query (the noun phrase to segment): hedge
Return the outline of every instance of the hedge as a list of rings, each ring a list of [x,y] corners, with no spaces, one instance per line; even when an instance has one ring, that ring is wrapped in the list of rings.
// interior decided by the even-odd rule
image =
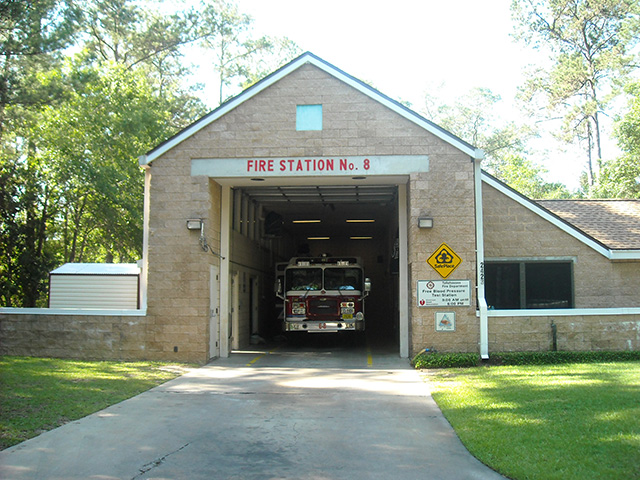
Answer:
[[[640,361],[640,351],[554,351],[532,352],[500,352],[490,354],[490,358],[487,362],[481,361],[479,354],[473,353],[440,353],[432,351],[424,351],[413,357],[412,364],[416,369],[443,368],[461,368],[485,365],[511,365],[515,366],[528,365],[545,365],[579,363],[600,363],[630,361]]]

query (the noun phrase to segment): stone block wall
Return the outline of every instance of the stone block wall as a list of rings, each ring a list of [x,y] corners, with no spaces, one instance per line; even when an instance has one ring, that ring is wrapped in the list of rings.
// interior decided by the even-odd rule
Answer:
[[[557,349],[561,351],[607,351],[640,350],[640,314],[628,315],[591,315],[559,316],[489,317],[489,342],[490,352],[529,351],[551,351],[553,342],[551,325],[555,323],[556,333]]]
[[[411,352],[414,353],[426,347],[442,351],[475,352],[479,347],[479,322],[476,316],[476,251],[474,185],[474,165],[470,158],[452,147],[448,148],[440,147],[430,163],[429,172],[412,175],[410,180],[409,199],[409,259],[411,271]],[[422,280],[444,280],[426,261],[444,242],[462,259],[461,263],[445,280],[470,280],[471,299],[469,307],[418,307],[417,302],[417,281]],[[456,330],[452,332],[435,332],[435,312],[453,312],[456,316]],[[417,223],[419,217],[433,217],[433,229],[419,229]]]
[[[38,356],[45,357],[110,360],[169,359],[166,355],[158,351],[151,351],[149,347],[152,330],[145,316],[106,315],[50,314],[39,313],[0,314],[0,355]],[[181,357],[182,361],[198,361],[193,357]]]
[[[212,180],[190,176],[191,159],[208,158],[330,157],[364,155],[428,155],[433,174],[414,178],[410,186],[412,211],[430,210],[443,227],[434,230],[428,239],[422,232],[412,231],[410,242],[417,241],[414,258],[410,260],[416,272],[411,278],[410,290],[415,296],[415,282],[423,277],[423,253],[435,247],[446,223],[455,230],[447,239],[464,257],[465,263],[459,269],[455,278],[475,278],[473,207],[473,165],[468,157],[422,128],[325,72],[311,65],[305,65],[222,116],[154,161],[151,166],[151,209],[148,293],[149,315],[158,332],[155,348],[170,354],[176,345],[205,358],[209,338],[196,339],[193,332],[181,338],[168,329],[177,322],[197,326],[196,331],[208,331],[207,273],[209,264],[217,265],[218,260],[200,251],[196,240],[185,230],[184,221],[190,216],[203,217],[215,229],[210,236],[212,248],[219,250],[219,226],[211,217],[219,213],[219,199],[212,191]],[[302,104],[323,104],[323,129],[319,131],[296,131],[296,106]],[[475,319],[469,308],[460,314],[460,329],[454,342],[445,336],[451,349],[461,343],[465,349],[477,348],[477,328],[470,325]],[[248,257],[252,268],[262,264],[262,260],[238,251],[235,240],[231,261],[245,265]],[[420,324],[424,312],[415,311],[417,343],[421,345],[428,331]],[[247,337],[247,316],[243,314],[234,345],[241,345]]]
[[[218,264],[218,259],[200,246],[200,231],[191,231],[186,229],[186,220],[190,218],[202,218],[205,223],[205,233],[209,242],[214,245],[219,244],[219,218],[213,217],[211,210],[211,199],[219,195],[219,187],[205,178],[190,176],[190,160],[186,151],[173,150],[171,159],[160,159],[149,168],[151,173],[149,231],[147,310],[148,320],[148,339],[145,350],[153,357],[181,360],[195,360],[202,363],[208,361],[210,296],[209,291],[209,265]]]

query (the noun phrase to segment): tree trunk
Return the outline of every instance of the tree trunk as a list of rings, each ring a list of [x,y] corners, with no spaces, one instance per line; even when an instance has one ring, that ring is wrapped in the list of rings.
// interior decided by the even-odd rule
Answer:
[[[592,139],[591,122],[587,118],[587,126],[588,158],[587,170],[588,186],[591,187],[594,185],[594,177],[592,157],[592,149],[593,151],[592,143]]]

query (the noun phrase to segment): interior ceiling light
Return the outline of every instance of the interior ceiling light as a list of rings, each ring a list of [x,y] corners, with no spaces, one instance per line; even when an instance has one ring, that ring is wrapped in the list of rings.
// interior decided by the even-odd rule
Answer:
[[[317,223],[321,223],[321,220],[317,219],[310,219],[308,220],[293,220],[292,223],[297,224],[302,224]]]
[[[349,223],[374,223],[375,221],[375,219],[347,219],[346,222]]]
[[[329,237],[307,237],[307,240],[328,240],[331,238]]]
[[[350,239],[353,240],[370,240],[374,238],[371,236],[351,236]]]

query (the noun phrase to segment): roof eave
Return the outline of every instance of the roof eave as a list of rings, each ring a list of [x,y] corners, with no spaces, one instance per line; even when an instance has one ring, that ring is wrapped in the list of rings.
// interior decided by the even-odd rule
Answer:
[[[612,260],[624,261],[625,260],[640,260],[640,249],[613,249],[615,250],[610,250],[610,254],[609,258]]]

